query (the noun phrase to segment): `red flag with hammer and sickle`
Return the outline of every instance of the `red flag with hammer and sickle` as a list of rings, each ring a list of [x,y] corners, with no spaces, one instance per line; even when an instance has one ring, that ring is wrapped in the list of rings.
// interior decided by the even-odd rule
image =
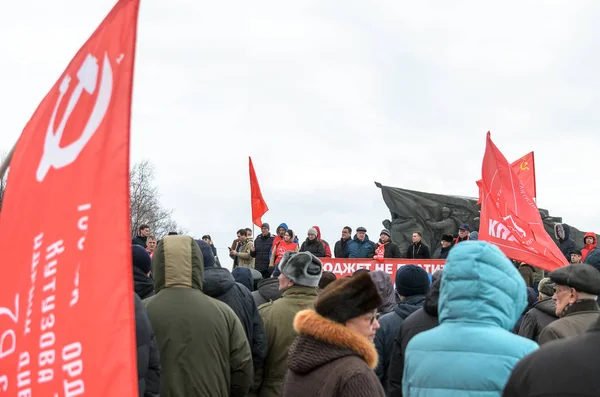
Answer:
[[[137,379],[132,258],[129,230],[129,147],[131,98],[139,0],[120,0],[76,55],[43,100],[22,132],[14,151],[0,218],[0,251],[2,255],[0,285],[0,395],[23,396],[137,396]]]
[[[568,264],[563,254],[555,243],[545,230],[537,205],[529,195],[522,180],[518,178],[513,168],[492,141],[488,131],[486,148],[482,166],[482,177],[479,186],[481,197],[481,217],[479,235],[479,239],[496,245],[510,258],[550,271]]]

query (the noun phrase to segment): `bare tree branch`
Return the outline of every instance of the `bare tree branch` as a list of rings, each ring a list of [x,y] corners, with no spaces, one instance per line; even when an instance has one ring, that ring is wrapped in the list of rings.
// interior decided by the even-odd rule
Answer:
[[[176,223],[172,217],[173,210],[163,208],[159,201],[160,197],[158,189],[154,184],[154,167],[147,159],[134,165],[130,173],[130,208],[131,214],[130,225],[132,238],[137,235],[138,227],[143,224],[149,225],[152,232],[160,239],[170,231],[176,231],[182,235],[186,231]]]

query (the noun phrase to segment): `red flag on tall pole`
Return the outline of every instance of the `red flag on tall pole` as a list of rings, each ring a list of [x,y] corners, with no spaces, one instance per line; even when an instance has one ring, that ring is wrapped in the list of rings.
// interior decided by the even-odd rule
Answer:
[[[511,164],[511,167],[514,173],[523,183],[525,189],[530,197],[534,199],[537,198],[536,185],[535,170],[534,153],[533,151],[523,156]],[[482,196],[480,192],[477,204],[481,204]],[[480,187],[481,179],[475,183]]]
[[[251,198],[252,218],[253,224],[259,227],[263,226],[262,225],[262,216],[268,211],[268,207],[262,195],[253,164],[251,157],[249,157],[249,172],[250,180]]]
[[[15,147],[0,219],[0,249],[2,253],[0,285],[0,394],[52,396],[61,395],[138,396],[137,378],[132,260],[129,230],[129,146],[131,98],[139,0],[120,0],[76,55],[41,103],[24,129]],[[109,293],[100,280],[109,280]]]
[[[488,131],[485,153],[482,166],[482,178],[479,184],[482,201],[479,239],[495,244],[511,259],[518,260],[550,271],[568,264],[567,260],[555,243],[545,230],[537,206],[525,187],[524,183],[516,174],[513,168],[492,141]]]

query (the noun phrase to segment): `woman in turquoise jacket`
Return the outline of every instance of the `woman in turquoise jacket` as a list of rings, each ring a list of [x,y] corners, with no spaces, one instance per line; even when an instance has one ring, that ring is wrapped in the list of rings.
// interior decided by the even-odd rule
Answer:
[[[535,342],[510,333],[526,305],[526,287],[523,279],[512,263],[497,247],[483,241],[470,241],[459,244],[450,251],[444,268],[439,301],[439,326],[416,336],[409,342],[406,351],[403,384],[403,397],[453,396],[500,396],[513,368],[521,358],[539,348]]]

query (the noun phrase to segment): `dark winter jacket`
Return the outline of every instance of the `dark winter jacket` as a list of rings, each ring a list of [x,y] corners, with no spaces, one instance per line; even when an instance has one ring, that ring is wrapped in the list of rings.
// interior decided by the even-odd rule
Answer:
[[[298,334],[289,350],[288,361],[289,370],[286,375],[281,397],[385,397],[384,391],[373,371],[377,361],[377,355],[372,344],[363,336],[351,331],[343,325],[324,318],[312,310],[305,310],[297,314],[294,321],[294,328]]]
[[[372,259],[374,255],[375,248],[375,244],[371,241],[369,239],[368,235],[366,235],[363,241],[359,240],[356,234],[353,239],[347,244],[348,258],[367,258]]]
[[[242,324],[251,348],[254,370],[264,367],[264,362],[267,355],[267,349],[266,338],[263,323],[251,293],[246,287],[239,283],[236,283],[234,278],[227,268],[204,268],[204,290],[206,294],[226,304],[235,312]]]
[[[146,248],[147,237],[139,236],[139,235],[132,239],[132,245],[139,245],[143,247],[144,248]]]
[[[600,319],[586,332],[581,335],[548,344],[534,353],[521,360],[514,368],[503,393],[503,397],[531,397],[546,396],[559,397],[566,396],[589,397],[597,396],[600,389],[600,359]]]
[[[337,258],[347,258],[349,257],[348,248],[348,243],[352,240],[350,239],[341,239],[335,243],[334,250],[334,256]]]
[[[406,254],[406,258],[411,259],[431,259],[430,248],[420,242],[416,244],[414,243],[409,246]]]
[[[388,370],[388,397],[402,397],[402,382],[404,366],[404,354],[409,341],[416,335],[422,332],[435,328],[438,324],[438,303],[440,291],[441,278],[433,283],[431,288],[425,298],[423,307],[408,316],[403,322],[395,339]]]
[[[300,252],[308,252],[312,253],[315,257],[321,258],[325,257],[325,251],[323,243],[316,238],[313,241],[307,238],[302,244],[300,248]]]
[[[375,255],[377,255],[377,253],[381,248],[382,244],[384,247],[384,258],[402,258],[401,252],[400,251],[399,246],[391,241],[387,241],[386,243],[383,243],[380,239],[375,249]]]
[[[397,304],[392,312],[382,316],[379,320],[380,327],[376,334],[374,342],[379,357],[379,361],[376,369],[376,373],[386,391],[387,389],[387,375],[394,345],[394,341],[404,320],[411,314],[423,307],[425,295],[414,295],[407,298]]]
[[[251,256],[255,258],[255,269],[261,271],[268,269],[270,258],[271,249],[273,245],[274,235],[263,236],[262,233],[254,240],[254,252],[251,251]]]
[[[433,259],[446,259],[452,247],[452,245],[451,245],[447,247],[442,247],[438,248],[435,253]]]
[[[204,274],[203,255],[198,245],[190,236],[166,236],[158,245],[154,254],[152,265],[156,294],[144,301],[159,347],[161,366],[161,397],[241,397],[246,396],[253,382],[252,357],[249,344],[240,320],[229,306],[204,294],[202,290]]]
[[[234,279],[237,283],[241,284],[247,288],[251,293],[253,290],[253,286],[254,282],[252,273],[251,269],[244,267],[238,267],[233,269],[231,273]]]
[[[556,305],[554,301],[550,298],[547,298],[535,303],[532,307],[523,317],[517,334],[537,342],[542,330],[549,324],[558,318],[555,313]]]
[[[571,234],[570,227],[567,223],[563,224],[558,223],[554,225],[555,236],[558,241],[558,245],[561,251],[569,263],[571,259],[570,256],[571,252],[578,250],[575,241],[571,238]]]
[[[135,266],[133,267],[134,287],[135,292],[142,300],[154,295],[154,280],[146,275],[142,270]]]
[[[580,300],[570,306],[567,310],[565,315],[559,319],[551,323],[543,329],[539,337],[539,344],[541,345],[556,340],[580,335],[586,331],[600,319],[600,309],[595,300]]]
[[[156,339],[142,301],[138,295],[134,294],[135,319],[136,333],[137,356],[138,388],[140,397],[158,397],[160,393],[160,375],[161,370],[160,363],[160,358]]]
[[[267,278],[259,281],[257,290],[252,292],[252,295],[257,306],[257,307],[263,304],[268,302],[277,300],[281,295],[279,288],[279,280],[276,278]]]
[[[537,301],[538,297],[538,293],[532,288],[531,287],[527,287],[527,305],[522,314],[519,318],[514,328],[513,329],[513,333],[517,334],[518,333],[522,323],[522,321],[525,315],[533,306]]]

